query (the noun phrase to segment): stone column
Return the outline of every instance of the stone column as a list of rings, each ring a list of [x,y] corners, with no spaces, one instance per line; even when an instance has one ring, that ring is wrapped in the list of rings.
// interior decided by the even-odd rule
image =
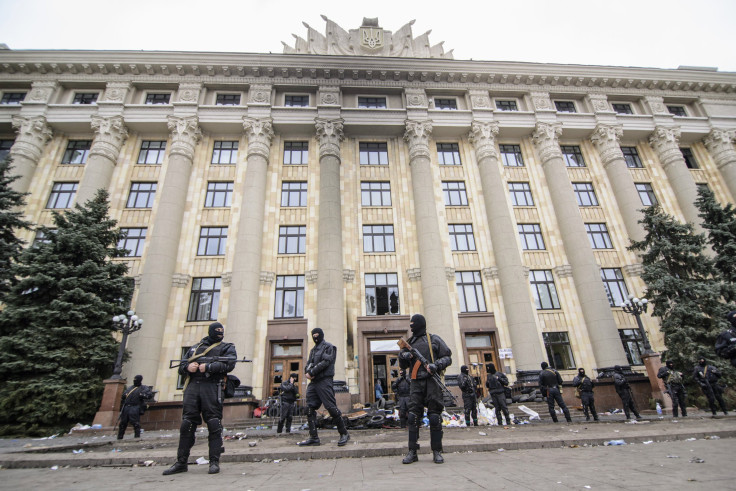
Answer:
[[[244,117],[243,122],[248,139],[245,184],[238,225],[237,240],[233,258],[229,307],[227,315],[226,333],[228,340],[236,345],[239,357],[245,356],[252,361],[256,355],[254,351],[260,293],[261,262],[263,246],[263,227],[265,212],[265,199],[267,184],[267,170],[269,161],[271,141],[274,135],[270,118],[256,119]],[[253,379],[254,363],[241,363],[236,366],[236,374],[242,375],[243,384],[255,387],[261,385]]]
[[[736,131],[719,129],[714,128],[704,140],[705,145],[717,166],[732,196],[736,198],[736,150],[733,143],[736,138]]]
[[[656,152],[659,160],[664,169],[682,212],[686,221],[693,224],[697,233],[702,232],[701,223],[695,203],[697,196],[697,186],[686,164],[679,147],[680,127],[673,127],[657,126],[649,138],[649,143]]]
[[[75,201],[81,205],[93,197],[100,188],[105,189],[109,187],[114,169],[122,146],[129,134],[121,116],[117,116],[106,118],[98,116],[92,116],[91,126],[96,134],[92,143],[84,174],[76,195]]]
[[[338,355],[335,367],[335,380],[345,380],[346,336],[345,308],[343,278],[343,251],[340,176],[341,157],[340,152],[340,143],[343,139],[343,120],[316,118],[315,122],[319,148],[320,173],[319,178],[318,251],[317,276],[317,321],[315,326],[323,328],[327,340],[336,346]]]
[[[166,368],[161,360],[162,341],[166,324],[170,295],[174,277],[183,219],[188,193],[188,189],[195,146],[201,137],[197,116],[183,117],[168,116],[168,127],[172,143],[163,184],[158,189],[157,205],[145,260],[143,267],[135,308],[137,315],[145,320],[144,327],[134,336],[130,338],[130,349],[133,359],[125,366],[133,368],[146,379],[155,383],[159,368]]]
[[[499,131],[498,123],[492,123],[473,121],[469,138],[474,147],[477,158],[491,238],[491,247],[495,257],[508,329],[512,344],[513,354],[517,370],[533,370],[538,368],[541,361],[546,359],[536,322],[536,314],[530,295],[528,271],[523,265],[517,244],[518,231],[507,203],[508,190],[499,167],[499,156],[495,147],[495,138]]]
[[[625,226],[630,238],[636,241],[641,241],[645,238],[644,230],[638,222],[641,218],[642,203],[637,191],[630,171],[627,166],[619,144],[620,139],[623,134],[622,124],[608,124],[598,123],[590,139],[594,143],[600,154],[605,169],[610,182]]]
[[[453,373],[458,373],[463,355],[456,345],[456,334],[453,328],[453,317],[447,283],[448,279],[437,210],[434,195],[434,183],[432,174],[429,147],[429,140],[432,130],[432,121],[407,120],[404,139],[408,142],[417,239],[418,243],[423,302],[428,331],[441,337],[452,351],[453,363],[449,370]]]
[[[13,116],[12,125],[18,135],[10,151],[10,156],[12,160],[12,175],[20,177],[11,184],[13,190],[23,193],[27,192],[44,148],[52,136],[52,132],[47,123],[46,118],[42,116],[29,118],[18,116]]]
[[[597,366],[602,367],[618,364],[626,365],[626,359],[615,321],[601,278],[600,268],[593,253],[558,142],[562,129],[561,123],[546,123],[538,122],[533,135],[533,140],[539,154],[545,174],[565,252],[571,267],[573,280],[595,358]]]

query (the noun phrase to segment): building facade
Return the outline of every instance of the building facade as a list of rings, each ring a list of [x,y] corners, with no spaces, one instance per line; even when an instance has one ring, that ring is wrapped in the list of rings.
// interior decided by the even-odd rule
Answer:
[[[723,204],[736,197],[736,74],[692,67],[673,70],[454,60],[440,45],[431,46],[425,34],[414,38],[410,23],[393,33],[366,18],[360,28],[346,31],[327,19],[325,36],[312,28],[281,54],[0,50],[0,151],[13,157],[16,189],[29,192],[25,214],[32,223],[51,225],[51,213],[86,201],[101,187],[110,192],[111,214],[127,234],[122,243],[136,288],[132,306],[145,321],[143,329],[131,336],[126,374],[140,373],[160,390],[159,400],[181,399],[181,380],[167,365],[206,334],[207,325],[216,319],[226,325],[226,339],[253,363],[238,364],[235,373],[261,398],[271,394],[283,375],[302,371],[310,346],[309,331],[319,325],[338,350],[335,380],[344,380],[356,400],[371,401],[376,379],[386,388],[398,372],[396,339],[407,334],[410,315],[421,311],[427,317],[429,331],[441,335],[453,351],[452,374],[466,363],[483,382],[489,362],[510,374],[535,369],[546,359],[570,380],[577,369],[640,364],[641,343],[634,319],[618,306],[629,295],[644,292],[639,258],[627,249],[630,239],[641,240],[640,208],[659,202],[667,213],[700,226],[694,202],[698,186],[708,186]],[[644,316],[645,327],[655,349],[665,348],[655,320]],[[40,239],[30,231],[22,236],[29,242]]]

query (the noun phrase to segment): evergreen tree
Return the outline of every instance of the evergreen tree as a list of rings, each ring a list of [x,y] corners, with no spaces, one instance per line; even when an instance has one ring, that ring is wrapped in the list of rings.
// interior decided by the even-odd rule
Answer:
[[[23,207],[25,194],[13,190],[9,185],[19,177],[10,175],[11,164],[9,158],[0,160],[0,303],[4,302],[5,297],[15,282],[11,266],[17,259],[22,249],[24,242],[16,236],[16,232],[21,229],[30,229],[30,223],[22,219],[22,212],[18,211]]]
[[[704,253],[706,240],[702,234],[695,234],[691,224],[683,224],[663,212],[657,205],[643,210],[644,216],[641,221],[647,234],[644,240],[633,243],[628,249],[642,253],[644,271],[642,277],[647,286],[646,296],[653,306],[652,315],[659,318],[667,350],[666,359],[671,360],[687,374],[691,371],[699,356],[703,356],[711,363],[725,369],[726,365],[714,355],[715,338],[725,327],[725,314],[734,308],[734,304],[727,304],[723,298],[724,282],[714,275],[714,261]]]
[[[89,422],[98,408],[103,389],[102,380],[110,374],[119,345],[113,337],[112,316],[127,308],[132,292],[132,283],[126,279],[127,264],[110,260],[125,254],[116,246],[121,235],[115,221],[108,217],[107,192],[101,189],[94,198],[70,211],[53,215],[55,231],[41,226],[47,241],[25,249],[13,269],[19,279],[6,298],[6,306],[0,317],[0,351],[2,355],[0,378],[5,381],[0,387],[0,434],[36,434],[69,428],[78,422]]]
[[[723,208],[715,198],[713,192],[703,186],[698,191],[698,196],[696,204],[700,211],[699,215],[703,221],[703,226],[708,232],[708,242],[715,255],[715,264],[716,272],[729,288],[724,292],[724,296],[731,301],[736,300],[736,210],[730,202]]]

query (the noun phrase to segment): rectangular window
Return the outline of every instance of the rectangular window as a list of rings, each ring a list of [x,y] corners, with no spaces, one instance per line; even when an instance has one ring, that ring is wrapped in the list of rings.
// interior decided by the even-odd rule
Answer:
[[[285,95],[285,107],[309,107],[309,95]]]
[[[578,205],[582,207],[595,206],[599,206],[599,204],[592,183],[586,182],[580,183],[572,183],[574,191]]]
[[[394,229],[392,225],[363,225],[363,251],[366,253],[393,252],[395,251]]]
[[[442,181],[442,187],[444,198],[445,206],[468,206],[467,194],[465,184],[463,181]]]
[[[639,329],[620,329],[619,333],[622,344],[626,354],[629,365],[644,365],[641,356],[644,352],[644,344]]]
[[[643,168],[643,164],[638,153],[636,147],[621,147],[621,150],[624,156],[625,161],[628,168]]]
[[[219,94],[219,92],[216,96],[216,105],[235,106],[240,105],[241,95],[239,94]]]
[[[518,111],[518,107],[515,100],[496,100],[496,106],[498,110],[503,111]]]
[[[391,206],[391,193],[390,182],[384,181],[363,181],[361,184],[361,202],[362,206]]]
[[[89,140],[70,140],[62,158],[61,164],[85,164],[88,157],[92,142]]]
[[[440,165],[462,165],[459,151],[459,145],[456,143],[437,143],[438,160]]]
[[[359,157],[360,165],[388,165],[387,142],[361,142],[359,145]]]
[[[288,141],[284,143],[284,165],[306,165],[308,162],[308,142],[304,141]]]
[[[231,202],[233,187],[233,182],[208,182],[204,208],[219,207],[227,207],[231,206]]]
[[[628,293],[621,269],[617,268],[601,268],[601,276],[609,303],[611,307],[615,307],[619,306],[628,299]]]
[[[282,181],[281,198],[281,207],[303,207],[307,206],[307,181]]]
[[[166,141],[142,141],[137,164],[142,165],[149,165],[162,164],[164,158],[166,147]]]
[[[434,98],[434,104],[436,109],[445,110],[458,110],[457,104],[457,100],[454,98]]]
[[[226,251],[226,246],[228,231],[228,227],[201,227],[200,232],[197,256],[212,256],[225,255]]]
[[[645,206],[650,206],[657,205],[658,201],[652,187],[651,183],[635,183],[636,189],[638,193],[642,203]]]
[[[385,97],[358,97],[358,108],[375,109],[387,109],[386,99]]]
[[[125,235],[118,243],[118,248],[127,250],[126,257],[141,257],[142,255],[144,245],[147,232],[147,228],[121,228],[121,233]]]
[[[0,104],[9,105],[17,105],[24,101],[27,92],[4,92],[0,100]]]
[[[274,318],[302,318],[304,307],[304,294],[305,290],[304,279],[304,275],[287,275],[276,277],[275,302],[275,307]]]
[[[194,278],[193,280],[187,318],[187,322],[200,321],[213,321],[217,319],[221,286],[221,278],[217,277],[211,277],[209,278]]]
[[[592,249],[612,249],[613,247],[607,227],[605,223],[585,223],[585,226]]]
[[[667,109],[669,113],[675,116],[682,117],[687,117],[687,113],[684,106],[674,105],[666,105]]]
[[[531,270],[529,274],[532,290],[537,310],[561,309],[553,277],[551,271],[547,270]]]
[[[52,185],[52,190],[46,205],[46,209],[66,209],[71,207],[71,204],[75,196],[77,190],[78,184],[77,182],[57,182]]]
[[[559,147],[562,152],[563,158],[567,167],[586,167],[586,165],[582,155],[581,150],[579,146],[568,146],[564,145]]]
[[[688,169],[699,169],[699,166],[690,148],[679,148],[685,161],[686,165]]]
[[[215,141],[214,143],[211,164],[228,165],[237,163],[238,145],[238,141]]]
[[[469,312],[485,312],[486,308],[482,285],[481,276],[479,271],[464,271],[455,273],[460,306],[460,312],[466,313]]]
[[[519,236],[520,236],[522,246],[522,250],[544,250],[545,246],[540,226],[539,224],[517,224]]]
[[[574,101],[554,101],[557,112],[572,113],[577,113]]]
[[[527,182],[509,182],[508,184],[510,196],[513,206],[534,206],[534,202],[529,183]]]
[[[475,251],[476,249],[473,232],[472,224],[448,224],[449,229],[451,251]]]
[[[72,104],[87,105],[95,104],[98,97],[98,93],[75,93]]]
[[[6,139],[2,139],[4,140],[0,140],[0,162],[4,161],[8,157],[10,150],[14,143],[14,140]]]
[[[504,166],[511,167],[524,167],[524,162],[520,146],[518,145],[500,144],[499,148],[502,160]]]
[[[576,367],[574,360],[572,351],[567,332],[545,332],[543,336],[545,347],[547,353],[548,361],[551,367],[557,370],[574,370]]]
[[[304,254],[306,247],[306,226],[280,226],[279,231],[278,254]]]
[[[169,104],[171,95],[170,93],[148,93],[146,96],[145,104],[151,105],[162,104]]]
[[[382,315],[399,314],[398,275],[395,273],[378,273],[374,274],[365,274],[366,304],[366,315]]]
[[[157,183],[153,182],[133,182],[131,186],[128,199],[126,204],[126,208],[152,208],[154,201],[157,188]]]
[[[51,235],[56,234],[58,230],[54,229],[48,229],[47,227],[46,233],[42,230],[37,230],[31,247],[37,247],[43,244],[51,244]]]
[[[625,103],[612,103],[612,107],[613,109],[617,114],[628,115],[634,114],[631,104]]]

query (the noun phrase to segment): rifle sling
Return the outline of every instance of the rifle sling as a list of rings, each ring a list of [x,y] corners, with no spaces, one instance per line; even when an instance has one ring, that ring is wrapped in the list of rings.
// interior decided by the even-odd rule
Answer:
[[[206,350],[199,354],[194,355],[187,360],[187,366],[191,363],[197,359],[202,357],[214,348],[221,344],[221,342],[217,342],[206,349]],[[191,378],[189,373],[187,370],[186,375],[186,379],[183,388],[183,392],[185,391]],[[197,349],[201,346],[201,342],[195,349],[195,354]]]
[[[127,400],[128,400],[128,396],[129,396],[139,388],[140,387],[135,387],[135,388],[125,395],[125,400],[126,402],[123,403],[123,407],[124,407],[128,404],[126,404]]]

